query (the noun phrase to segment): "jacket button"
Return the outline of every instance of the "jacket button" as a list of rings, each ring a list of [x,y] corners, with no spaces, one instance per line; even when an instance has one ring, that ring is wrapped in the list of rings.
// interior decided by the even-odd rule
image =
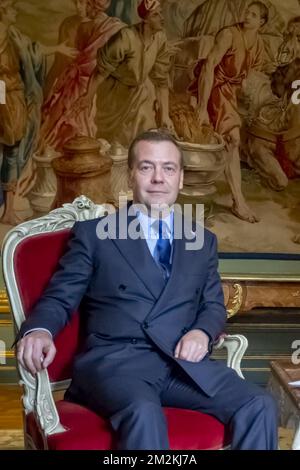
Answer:
[[[149,326],[148,322],[144,322],[142,326],[143,326],[143,328],[147,329]]]
[[[132,338],[131,340],[131,344],[137,344],[137,339],[136,338]]]
[[[124,291],[126,290],[126,286],[122,284],[120,285],[119,286],[119,290]]]

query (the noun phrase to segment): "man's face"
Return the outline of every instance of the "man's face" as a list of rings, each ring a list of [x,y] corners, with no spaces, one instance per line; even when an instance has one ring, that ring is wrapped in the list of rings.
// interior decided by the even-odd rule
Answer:
[[[264,20],[261,16],[260,8],[256,5],[252,5],[247,8],[247,9],[245,13],[244,22],[243,21],[244,28],[249,29],[257,30],[264,24]]]
[[[153,31],[159,31],[163,30],[164,25],[164,21],[162,13],[160,7],[153,11],[146,17],[145,22],[150,26]]]
[[[183,171],[180,167],[180,155],[178,150],[172,142],[164,141],[159,142],[141,141],[135,145],[135,158],[132,170],[130,170],[130,185],[133,191],[133,202],[143,204],[151,211],[151,206],[157,207],[159,206],[170,206],[175,203],[179,191],[183,186]]]

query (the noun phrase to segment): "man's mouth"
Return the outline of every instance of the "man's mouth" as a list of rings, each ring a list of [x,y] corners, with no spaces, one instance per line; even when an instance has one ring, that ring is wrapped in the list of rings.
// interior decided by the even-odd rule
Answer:
[[[160,191],[148,191],[148,193],[153,194],[168,194],[166,192]]]

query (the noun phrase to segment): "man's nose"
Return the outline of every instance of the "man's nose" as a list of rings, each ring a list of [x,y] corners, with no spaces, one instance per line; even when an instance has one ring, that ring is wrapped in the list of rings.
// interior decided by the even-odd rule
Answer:
[[[164,181],[164,177],[163,170],[160,168],[158,167],[154,169],[152,176],[152,182],[158,183],[156,182],[162,182]]]

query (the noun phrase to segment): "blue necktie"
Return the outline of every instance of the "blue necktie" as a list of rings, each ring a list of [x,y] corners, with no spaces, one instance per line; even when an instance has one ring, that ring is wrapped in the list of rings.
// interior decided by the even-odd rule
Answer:
[[[171,269],[170,259],[171,251],[171,246],[169,238],[166,238],[166,234],[167,226],[166,222],[162,220],[158,220],[153,223],[154,228],[158,233],[159,237],[156,244],[154,252],[154,258],[159,267],[162,269],[162,273],[166,281],[169,278]]]

